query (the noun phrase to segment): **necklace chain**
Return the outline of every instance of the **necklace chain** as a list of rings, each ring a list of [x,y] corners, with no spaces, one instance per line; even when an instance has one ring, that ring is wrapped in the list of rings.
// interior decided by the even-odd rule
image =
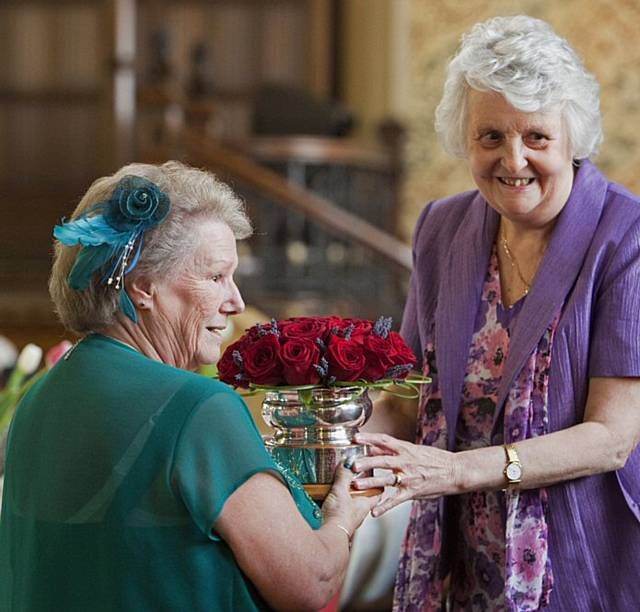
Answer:
[[[525,288],[524,295],[527,295],[531,287],[531,283],[526,280],[523,275],[515,257],[512,252],[509,246],[503,229],[501,233],[501,243],[504,251],[513,269],[516,271],[517,275]]]

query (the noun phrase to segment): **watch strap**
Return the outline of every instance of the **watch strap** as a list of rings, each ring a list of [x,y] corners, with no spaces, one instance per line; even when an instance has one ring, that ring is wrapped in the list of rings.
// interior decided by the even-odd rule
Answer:
[[[507,459],[507,463],[514,463],[512,462],[520,463],[519,457],[514,444],[505,444],[504,447]]]

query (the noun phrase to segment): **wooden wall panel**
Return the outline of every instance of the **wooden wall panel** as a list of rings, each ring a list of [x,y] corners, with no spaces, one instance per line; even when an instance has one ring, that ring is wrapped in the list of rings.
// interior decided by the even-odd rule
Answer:
[[[103,168],[107,141],[104,106],[110,106],[105,76],[109,69],[109,46],[105,47],[105,33],[110,24],[103,19],[108,0],[82,2],[7,2],[0,6],[0,77],[0,210],[5,221],[0,226],[0,332],[20,342],[27,334],[42,337],[40,327],[50,328],[47,337],[59,335],[48,298],[46,286],[52,250],[52,227],[59,219],[73,210],[80,195]]]
[[[91,181],[131,159],[138,126],[163,113],[162,103],[150,109],[139,105],[135,124],[116,119],[117,78],[148,88],[149,40],[153,31],[164,28],[169,32],[171,74],[167,90],[177,100],[184,101],[184,91],[191,74],[191,55],[194,43],[205,43],[209,51],[205,71],[214,93],[205,102],[215,108],[212,135],[235,137],[249,135],[254,94],[263,81],[276,80],[310,89],[316,94],[333,91],[329,67],[332,63],[332,18],[337,0],[58,0],[5,0],[0,3],[0,141],[0,210],[7,222],[0,224],[0,330],[8,317],[14,322],[37,319],[35,312],[52,319],[46,292],[46,280],[50,264],[52,226],[62,215],[69,214]],[[136,23],[127,39],[132,51],[118,52],[117,35]],[[132,16],[123,27],[118,28],[118,15],[123,16],[130,10]],[[124,113],[135,111],[135,98],[131,95]]]
[[[101,83],[100,76],[105,68],[100,46],[101,34],[106,26],[100,18],[101,14],[94,6],[74,6],[61,7],[58,12],[54,13],[52,19],[53,59],[51,69],[56,83],[63,83],[65,87],[92,90],[99,87]]]
[[[307,84],[307,68],[308,64],[307,49],[308,30],[305,26],[305,12],[307,7],[302,3],[296,3],[289,5],[281,5],[272,7],[264,6],[261,18],[261,45],[259,50],[260,70],[261,80],[282,82],[303,87]]]
[[[140,3],[140,17],[138,23],[138,58],[136,62],[142,83],[152,87],[148,77],[152,36],[157,32],[162,31],[168,40],[170,77],[164,89],[177,98],[184,92],[192,74],[191,53],[196,44],[205,45],[207,56],[204,69],[216,115],[209,127],[213,135],[221,137],[245,137],[249,135],[254,94],[262,83],[274,81],[306,89],[320,95],[328,95],[333,89],[330,69],[333,59],[333,30],[334,0],[284,0],[261,2],[243,0],[181,3],[149,0]]]

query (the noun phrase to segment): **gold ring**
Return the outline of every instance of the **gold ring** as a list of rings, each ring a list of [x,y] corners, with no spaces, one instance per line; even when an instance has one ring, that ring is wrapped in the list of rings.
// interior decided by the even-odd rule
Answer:
[[[403,479],[401,473],[397,472],[395,474],[395,478],[392,486],[396,487],[400,487]]]

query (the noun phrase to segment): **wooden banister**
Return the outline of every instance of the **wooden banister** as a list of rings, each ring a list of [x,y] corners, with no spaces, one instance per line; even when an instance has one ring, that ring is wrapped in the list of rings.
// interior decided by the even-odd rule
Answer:
[[[255,159],[267,162],[284,162],[296,160],[306,163],[319,163],[331,165],[346,165],[390,172],[394,170],[393,159],[386,148],[373,145],[363,146],[360,142],[350,139],[343,138],[339,139],[313,136],[259,136],[243,141],[236,141],[228,143],[231,147],[249,155]]]
[[[357,243],[367,247],[402,269],[410,271],[412,266],[411,248],[406,244],[363,219],[337,206],[328,200],[288,181],[273,171],[260,165],[246,155],[205,137],[194,130],[184,126],[173,134],[176,144],[185,148],[190,163],[207,167],[247,186],[291,209],[299,212],[336,234],[348,238]],[[155,162],[169,157],[165,151],[148,152]]]

